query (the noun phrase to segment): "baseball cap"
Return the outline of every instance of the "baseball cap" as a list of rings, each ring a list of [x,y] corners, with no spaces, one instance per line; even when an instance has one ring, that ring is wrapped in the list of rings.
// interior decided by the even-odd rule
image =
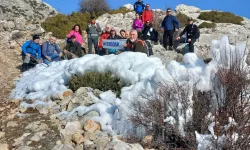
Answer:
[[[151,5],[147,4],[146,3],[146,7],[149,7]]]
[[[171,8],[167,8],[167,12],[171,12],[172,11]]]

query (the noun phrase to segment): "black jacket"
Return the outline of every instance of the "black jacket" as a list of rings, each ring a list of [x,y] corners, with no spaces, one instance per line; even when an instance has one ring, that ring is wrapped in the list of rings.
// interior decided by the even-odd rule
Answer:
[[[186,26],[184,30],[183,30],[179,36],[181,37],[185,34],[187,33],[187,38],[190,39],[196,39],[197,33],[198,35],[198,29],[197,25],[193,24],[190,24]]]
[[[156,30],[151,26],[147,26],[145,25],[143,30],[142,31],[142,39],[145,40],[150,40],[156,42],[158,41],[158,35]]]
[[[75,55],[79,57],[82,57],[83,56],[82,47],[81,49],[81,44],[80,44],[77,42],[73,43],[68,43],[65,48],[67,50]]]

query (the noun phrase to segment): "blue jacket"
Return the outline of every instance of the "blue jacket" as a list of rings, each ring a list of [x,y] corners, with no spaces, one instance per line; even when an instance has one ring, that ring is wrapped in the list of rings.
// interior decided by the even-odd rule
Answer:
[[[170,16],[166,16],[162,22],[162,23],[161,27],[165,29],[163,30],[174,30],[175,28],[179,29],[180,25],[180,24],[176,17],[172,15]]]
[[[22,55],[24,55],[24,56],[28,53],[32,56],[37,56],[37,59],[40,60],[41,56],[41,45],[40,47],[39,43],[36,43],[31,40],[27,41],[22,45]]]
[[[61,51],[59,47],[56,43],[52,44],[48,41],[46,42],[44,42],[42,46],[42,56],[46,57],[44,56],[50,56],[54,54],[54,50],[57,51],[58,55]]]
[[[145,8],[145,5],[143,1],[139,2],[138,1],[134,3],[134,11],[137,13],[142,13]]]

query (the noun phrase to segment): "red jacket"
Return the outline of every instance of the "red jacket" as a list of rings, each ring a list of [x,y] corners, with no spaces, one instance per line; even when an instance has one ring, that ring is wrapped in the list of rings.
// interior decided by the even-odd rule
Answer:
[[[102,43],[104,39],[107,39],[110,35],[110,33],[106,32],[105,32],[101,34],[98,45],[98,48],[102,48],[103,47],[103,43]]]
[[[154,16],[152,11],[150,10],[144,10],[142,14],[142,22],[144,23],[148,20],[152,23],[154,19]]]

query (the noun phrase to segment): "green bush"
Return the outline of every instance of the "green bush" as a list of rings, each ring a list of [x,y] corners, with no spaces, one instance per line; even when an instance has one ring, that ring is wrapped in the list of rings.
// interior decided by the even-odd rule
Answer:
[[[53,36],[57,37],[62,39],[67,37],[65,36],[70,32],[72,28],[75,24],[79,24],[81,26],[81,30],[85,30],[86,27],[88,22],[90,19],[90,14],[88,13],[77,13],[73,12],[72,14],[67,16],[62,14],[59,14],[54,17],[49,18],[45,20],[46,21],[42,23],[42,27],[47,31],[49,32],[53,32]]]
[[[216,28],[216,23],[213,22],[213,23],[204,22],[200,24],[199,27],[200,28]]]
[[[46,21],[42,23],[42,27],[48,32],[53,32],[53,36],[62,39],[66,38],[66,35],[70,32],[72,28],[75,24],[79,24],[81,27],[81,31],[85,30],[87,25],[89,21],[91,16],[90,13],[86,12],[88,13],[73,12],[72,14],[67,16],[68,15],[59,14],[54,17],[49,18],[45,20]],[[107,12],[103,11],[97,11],[97,12],[93,14],[93,16],[98,17],[103,14],[106,13],[115,14],[120,13],[124,14],[132,11],[130,10],[125,9],[127,8],[122,7],[116,10],[111,10]]]
[[[81,87],[90,87],[94,89],[98,89],[102,91],[106,91],[111,90],[116,93],[118,97],[119,97],[121,93],[121,88],[124,86],[120,84],[120,79],[112,75],[113,74],[109,72],[105,73],[90,72],[80,76],[75,75],[70,79],[69,84],[69,88],[74,91],[75,91]]]
[[[131,10],[129,10],[124,7],[120,7],[119,9],[115,10],[110,10],[110,12],[108,13],[112,14],[116,14],[120,13],[125,14],[129,12],[134,12]]]
[[[221,12],[215,11],[212,11],[208,12],[201,12],[200,17],[199,15],[199,19],[213,21],[211,22],[220,23],[230,23],[237,24],[241,25],[242,24],[241,22],[245,19],[241,18],[243,17],[237,16],[229,12]]]

